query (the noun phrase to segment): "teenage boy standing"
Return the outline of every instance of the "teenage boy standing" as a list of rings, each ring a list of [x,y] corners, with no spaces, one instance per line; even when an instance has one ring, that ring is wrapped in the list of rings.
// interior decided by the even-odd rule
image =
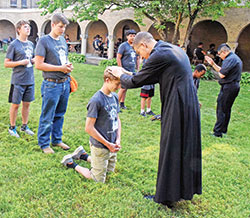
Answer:
[[[62,34],[64,33],[66,26],[69,23],[66,17],[62,13],[53,14],[51,21],[51,31],[48,35],[41,37],[37,44],[35,60],[36,68],[43,71],[43,76],[44,80],[41,87],[42,101],[42,109],[39,123],[38,134],[38,144],[44,153],[54,153],[53,149],[50,146],[50,136],[51,138],[51,142],[53,146],[58,146],[67,151],[70,147],[62,142],[62,131],[64,119],[64,115],[66,111],[70,92],[70,83],[69,74],[73,69],[72,64],[68,62],[68,46]]]
[[[13,68],[13,71],[11,81],[11,86],[9,96],[9,103],[11,103],[10,112],[10,126],[8,130],[10,135],[18,138],[20,137],[17,131],[16,122],[18,111],[19,106],[22,100],[22,125],[20,130],[30,135],[34,135],[34,132],[30,130],[27,124],[28,122],[30,102],[34,100],[34,72],[33,74],[34,52],[33,43],[27,40],[30,33],[30,26],[28,21],[22,20],[16,24],[16,31],[18,35],[18,38],[12,42],[9,46],[4,63],[5,68]]]
[[[118,66],[122,67],[128,71],[131,72],[135,73],[136,69],[139,70],[139,56],[137,56],[135,51],[132,46],[136,33],[136,31],[132,29],[128,30],[126,32],[127,41],[122,43],[119,47],[118,49],[117,58],[117,62]],[[127,109],[124,102],[125,102],[125,100],[127,89],[121,88],[120,89],[118,93],[118,97],[120,104],[120,108],[123,109]]]

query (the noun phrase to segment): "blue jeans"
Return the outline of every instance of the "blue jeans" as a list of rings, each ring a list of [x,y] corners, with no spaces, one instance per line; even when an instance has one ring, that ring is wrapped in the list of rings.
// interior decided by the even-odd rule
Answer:
[[[38,144],[42,150],[50,146],[50,135],[52,144],[57,144],[62,142],[62,130],[64,119],[64,115],[66,111],[70,92],[70,79],[69,79],[62,83],[51,82],[44,80],[41,87],[42,101],[42,109],[39,123],[38,132]]]

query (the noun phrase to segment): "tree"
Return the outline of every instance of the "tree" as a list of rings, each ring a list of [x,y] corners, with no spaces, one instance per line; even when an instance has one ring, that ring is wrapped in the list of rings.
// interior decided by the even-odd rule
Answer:
[[[185,15],[188,19],[188,24],[187,26],[183,45],[187,48],[189,41],[190,36],[194,22],[197,17],[212,17],[213,21],[219,17],[224,15],[224,13],[225,9],[235,7],[249,7],[250,5],[249,1],[241,0],[187,0],[185,6],[185,12],[184,17]]]
[[[142,21],[145,16],[154,22],[154,25],[163,40],[166,40],[169,33],[169,29],[165,27],[168,22],[176,22],[175,15],[176,11],[177,11],[182,0],[178,0],[174,1],[170,0],[148,1],[142,0],[66,0],[68,1],[60,0],[42,0],[38,3],[40,4],[40,8],[44,8],[45,10],[43,14],[55,12],[54,11],[59,8],[63,10],[67,8],[72,7],[72,9],[76,18],[82,20],[97,20],[99,14],[103,14],[107,10],[119,10],[127,8],[133,8],[135,12],[136,21],[142,24]]]
[[[244,7],[249,4],[248,1],[242,0],[174,0],[123,0],[41,0],[39,3],[40,7],[45,9],[44,14],[53,12],[59,8],[63,11],[65,9],[71,7],[75,18],[81,20],[97,20],[99,15],[108,10],[121,10],[127,8],[133,8],[135,12],[136,21],[142,24],[143,17],[146,17],[153,21],[154,25],[162,39],[166,41],[169,31],[166,23],[171,22],[175,23],[175,29],[172,41],[173,43],[177,44],[178,40],[179,29],[184,18],[188,18],[189,22],[186,31],[184,44],[187,48],[189,38],[195,19],[200,16],[211,16],[215,19],[223,15],[226,8],[238,6],[239,2]]]

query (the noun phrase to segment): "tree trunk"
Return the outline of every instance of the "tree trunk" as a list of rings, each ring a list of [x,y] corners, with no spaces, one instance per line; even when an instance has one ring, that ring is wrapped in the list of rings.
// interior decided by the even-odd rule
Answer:
[[[186,31],[186,33],[184,39],[184,44],[183,44],[187,50],[187,48],[188,44],[189,46],[190,41],[191,40],[189,40],[193,25],[194,22],[198,14],[200,9],[198,8],[193,12],[195,13],[191,14],[191,10],[190,9],[189,21]],[[200,8],[203,2],[203,0],[199,0],[198,4],[196,5],[199,6],[200,6]]]
[[[165,30],[159,29],[157,30],[160,36],[163,41],[167,41],[167,35]]]
[[[183,13],[181,12],[179,12],[176,22],[175,27],[174,33],[172,41],[173,44],[178,44],[179,36],[179,28],[182,21],[182,17]]]

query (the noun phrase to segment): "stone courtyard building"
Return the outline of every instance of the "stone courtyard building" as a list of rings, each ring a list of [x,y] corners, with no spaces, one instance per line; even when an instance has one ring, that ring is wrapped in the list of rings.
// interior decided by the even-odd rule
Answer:
[[[217,46],[223,42],[227,42],[243,60],[245,71],[250,71],[250,9],[233,8],[225,11],[225,17],[221,17],[214,21],[210,18],[202,18],[195,21],[190,38],[190,49],[193,50],[201,40],[204,44],[204,50],[208,49],[210,44],[213,43]],[[137,31],[149,31],[157,40],[161,39],[155,28],[153,26],[153,22],[145,17],[143,26],[135,22],[134,15],[134,11],[130,9],[120,11],[107,11],[98,17],[98,21],[94,21],[70,22],[66,29],[65,34],[68,34],[73,45],[81,44],[81,53],[87,56],[93,54],[94,50],[92,44],[94,36],[98,34],[103,37],[104,41],[107,36],[109,40],[109,48],[107,54],[109,59],[113,58],[115,54],[115,44],[118,38],[125,40],[125,31],[128,29],[134,29]],[[39,37],[50,32],[50,21],[51,15],[41,16],[42,10],[38,8],[37,3],[40,0],[0,0],[0,40],[6,39],[10,36],[16,39],[15,24],[21,19],[29,20],[31,24],[31,34],[29,39],[35,43],[37,37]],[[187,24],[187,20],[184,20],[183,24],[183,28],[180,29],[179,38],[179,44],[182,44],[184,39],[185,31]],[[174,29],[174,24],[169,21],[168,26],[169,30],[168,41],[171,41]],[[65,15],[70,19],[72,16],[71,10],[66,10]]]

